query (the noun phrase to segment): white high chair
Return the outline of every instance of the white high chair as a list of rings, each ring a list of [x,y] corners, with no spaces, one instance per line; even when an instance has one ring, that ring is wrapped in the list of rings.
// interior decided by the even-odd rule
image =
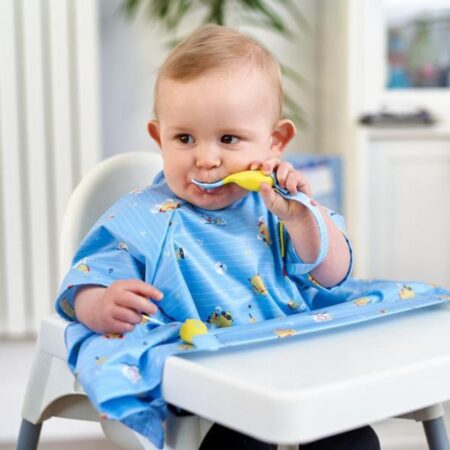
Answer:
[[[350,327],[304,339],[293,339],[265,345],[247,346],[236,351],[229,350],[214,354],[198,354],[169,358],[165,364],[163,396],[168,402],[259,439],[288,445],[307,442],[394,416],[407,416],[423,423],[430,450],[450,450],[444,423],[441,403],[450,399],[450,309],[430,308],[422,312],[412,312],[390,320]],[[108,439],[126,449],[150,450],[155,448],[146,439],[117,422],[101,420],[67,366],[64,333],[67,323],[54,314],[43,320],[22,410],[23,419],[16,450],[36,450],[42,423],[53,416],[100,422]],[[149,184],[161,166],[159,154],[137,152],[118,155],[102,162],[85,177],[72,195],[67,207],[61,233],[61,273],[65,272],[80,241],[99,215],[119,197],[134,188]],[[165,450],[197,449],[209,426],[208,422],[196,416],[179,417],[168,414]]]
[[[16,450],[33,450],[37,448],[43,422],[52,417],[60,417],[100,422],[107,438],[119,446],[128,449],[150,450],[155,448],[149,441],[118,422],[101,420],[68,367],[66,361],[66,350],[64,342],[64,331],[68,323],[55,314],[42,321],[32,368],[27,387],[22,410],[22,423]],[[159,153],[143,152],[134,152],[117,155],[102,162],[91,170],[82,180],[70,198],[64,216],[60,239],[60,253],[61,275],[66,272],[75,251],[84,236],[99,216],[121,196],[135,188],[150,184],[163,165]],[[197,448],[201,439],[199,428],[200,421],[196,416],[179,417],[169,414],[167,425],[168,430],[165,450]]]

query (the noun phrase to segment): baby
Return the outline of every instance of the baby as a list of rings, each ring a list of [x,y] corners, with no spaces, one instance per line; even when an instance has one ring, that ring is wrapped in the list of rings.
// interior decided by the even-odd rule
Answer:
[[[244,283],[246,292],[251,294],[252,288],[246,280],[260,274],[268,291],[267,300],[276,303],[275,311],[264,314],[264,319],[287,311],[279,303],[281,298],[291,298],[298,281],[282,275],[282,261],[274,250],[276,241],[271,224],[282,221],[286,229],[288,238],[300,260],[307,262],[315,259],[320,245],[315,221],[307,210],[296,202],[285,200],[266,184],[261,190],[262,204],[252,195],[233,183],[211,191],[204,190],[192,183],[192,178],[208,182],[215,181],[235,172],[251,169],[261,169],[268,174],[275,172],[279,184],[293,193],[300,191],[311,194],[307,179],[289,164],[278,159],[296,132],[294,124],[289,120],[281,118],[282,96],[279,67],[271,55],[253,41],[231,30],[205,26],[174,50],[160,70],[155,91],[155,119],[148,124],[149,133],[160,147],[163,159],[165,180],[174,196],[187,202],[180,208],[187,208],[198,217],[199,224],[207,217],[223,218],[223,225],[202,225],[207,232],[214,227],[218,230],[217,245],[223,241],[233,251],[233,255],[220,255],[222,265],[231,269],[235,259],[253,261],[253,268],[241,274],[233,272],[232,277],[239,276],[238,283]],[[129,331],[141,321],[141,313],[156,314],[158,300],[169,293],[158,284],[150,285],[149,280],[132,277],[115,281],[113,275],[110,286],[98,287],[88,286],[78,290],[75,305],[76,317],[90,328],[100,333]],[[328,256],[310,275],[322,286],[331,287],[341,282],[349,271],[350,254],[345,237],[323,209],[330,241]],[[259,218],[270,230],[268,242],[257,241]],[[226,308],[240,323],[238,309],[242,311],[242,305],[227,301]],[[205,255],[198,255],[203,261],[211,252],[218,253],[204,241],[202,248]],[[208,295],[213,299],[232,296],[230,289],[218,296],[213,287]],[[230,222],[242,221],[240,227],[230,236]],[[182,275],[188,286],[197,275],[190,272]],[[205,321],[213,311],[218,304],[199,316]],[[270,289],[265,277],[270,270],[274,288]],[[180,245],[187,254],[193,253],[187,243]],[[203,286],[213,285],[216,281],[208,276]],[[253,252],[253,244],[258,245],[265,252]],[[258,316],[257,305],[252,305],[253,317]],[[264,274],[261,269],[259,258],[264,259]],[[297,294],[295,300],[303,305],[301,295]],[[249,251],[241,251],[248,244]]]
[[[57,310],[67,318],[75,319],[99,334],[116,333],[130,335],[141,325],[143,313],[163,323],[194,317],[215,326],[241,325],[310,310],[315,293],[326,292],[346,279],[350,271],[351,255],[348,242],[338,225],[340,217],[318,205],[326,226],[329,242],[326,259],[314,266],[322,245],[316,221],[307,207],[281,195],[265,182],[259,193],[247,191],[233,183],[210,190],[203,189],[191,181],[214,182],[238,171],[259,169],[268,174],[274,174],[280,187],[294,195],[300,192],[312,196],[308,180],[289,163],[280,159],[286,147],[296,133],[294,123],[282,117],[282,91],[279,65],[270,53],[253,40],[236,31],[219,26],[203,26],[173,50],[160,70],[155,87],[155,119],[148,122],[148,132],[161,149],[164,170],[151,187],[133,192],[114,205],[98,222],[83,243],[75,258],[74,266],[67,276],[58,300]],[[250,446],[248,438],[215,425],[200,448],[217,448],[217,442],[229,442],[226,448],[272,448],[256,441]],[[338,448],[355,448],[350,440],[347,446]],[[368,443],[364,449],[379,448]],[[368,427],[362,434],[374,433]]]

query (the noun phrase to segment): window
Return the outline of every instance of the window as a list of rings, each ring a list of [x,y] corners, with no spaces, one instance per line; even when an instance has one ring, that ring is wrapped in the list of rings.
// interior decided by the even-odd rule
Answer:
[[[415,0],[383,0],[386,29],[386,55],[387,61],[386,88],[390,90],[408,89],[439,88],[450,88],[450,5],[448,0],[430,0],[426,2]]]

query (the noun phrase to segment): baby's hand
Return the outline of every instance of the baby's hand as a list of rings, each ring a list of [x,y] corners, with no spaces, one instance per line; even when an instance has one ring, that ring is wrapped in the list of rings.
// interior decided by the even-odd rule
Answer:
[[[116,281],[107,288],[101,287],[88,287],[77,295],[75,303],[76,312],[78,319],[84,323],[90,328],[99,333],[106,333],[110,332],[123,333],[133,330],[134,326],[142,321],[142,313],[151,315],[157,313],[157,306],[148,299],[159,301],[163,298],[163,294],[157,289],[144,281],[135,279]]]
[[[311,191],[308,180],[288,162],[283,162],[275,157],[262,162],[256,161],[251,164],[250,170],[261,169],[265,174],[269,175],[275,172],[276,177],[280,186],[294,195],[298,192],[302,192],[311,197]],[[308,213],[308,209],[297,202],[287,200],[273,190],[269,184],[262,183],[260,193],[268,209],[285,222],[294,219],[298,219]]]

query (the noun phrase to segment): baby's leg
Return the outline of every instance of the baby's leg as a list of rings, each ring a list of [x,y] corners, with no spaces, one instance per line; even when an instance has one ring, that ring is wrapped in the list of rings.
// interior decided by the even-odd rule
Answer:
[[[213,425],[206,435],[199,449],[200,450],[276,450],[276,445],[265,443],[230,429],[214,423]]]
[[[299,446],[299,450],[380,450],[380,444],[377,436],[374,430],[369,426],[361,428],[322,439],[311,443]]]
[[[380,450],[380,444],[375,431],[369,426],[361,428],[329,437],[307,444],[299,446],[299,450]],[[262,442],[238,432],[227,428],[215,423],[208,432],[203,441],[199,449],[200,450],[277,450],[277,445]]]

